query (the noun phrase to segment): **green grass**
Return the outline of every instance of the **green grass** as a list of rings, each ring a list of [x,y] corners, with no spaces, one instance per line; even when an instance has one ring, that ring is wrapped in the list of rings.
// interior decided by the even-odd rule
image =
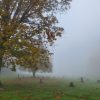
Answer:
[[[95,82],[92,82],[88,81],[84,83],[80,83],[79,81],[74,80],[73,81],[75,83],[75,87],[69,87],[69,82],[73,80],[70,80],[57,79],[53,79],[47,78],[49,79],[43,79],[43,84],[41,84],[39,83],[39,79],[28,78],[24,78],[20,80],[18,79],[8,80],[4,80],[2,81],[4,85],[4,90],[1,90],[0,93],[0,100],[100,100],[100,84]]]

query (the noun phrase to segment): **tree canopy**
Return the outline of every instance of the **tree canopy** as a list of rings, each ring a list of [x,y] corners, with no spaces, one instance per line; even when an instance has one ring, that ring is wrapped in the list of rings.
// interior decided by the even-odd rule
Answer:
[[[36,63],[37,59],[41,57],[41,53],[46,52],[50,52],[46,49],[41,48],[41,46],[45,46],[46,47],[48,43],[53,43],[56,39],[57,36],[61,36],[63,29],[62,27],[57,26],[58,21],[56,15],[58,12],[62,12],[67,10],[69,8],[71,0],[0,0],[0,68],[3,66],[7,66],[11,64],[14,71],[16,69],[16,65],[24,66],[28,66],[29,62],[33,60],[32,64],[35,63]]]

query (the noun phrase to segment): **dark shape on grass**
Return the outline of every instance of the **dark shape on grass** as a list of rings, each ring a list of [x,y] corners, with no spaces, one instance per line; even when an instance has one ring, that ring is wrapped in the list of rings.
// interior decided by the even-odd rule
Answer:
[[[84,79],[85,78],[81,77],[81,83],[84,83]]]
[[[74,82],[70,82],[69,85],[69,87],[75,87]]]
[[[97,80],[97,83],[100,83],[100,80]]]
[[[0,82],[0,88],[4,86],[3,85],[1,81]]]
[[[40,78],[40,79],[39,83],[42,84],[43,84],[43,78]]]

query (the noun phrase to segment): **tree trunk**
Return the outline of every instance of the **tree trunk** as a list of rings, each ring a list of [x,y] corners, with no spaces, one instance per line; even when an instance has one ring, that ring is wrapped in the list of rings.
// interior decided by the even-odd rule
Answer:
[[[33,77],[36,78],[36,71],[31,72],[33,73]]]
[[[3,65],[2,58],[3,58],[3,54],[4,48],[2,42],[0,44],[0,71],[1,73],[1,69]]]
[[[0,72],[1,74],[2,62],[2,57],[0,55]],[[0,79],[0,90],[3,90],[3,85]]]
[[[39,69],[37,67],[32,70],[33,74],[33,77],[36,78],[36,71]]]
[[[0,57],[0,71],[1,73],[2,61],[2,57]]]

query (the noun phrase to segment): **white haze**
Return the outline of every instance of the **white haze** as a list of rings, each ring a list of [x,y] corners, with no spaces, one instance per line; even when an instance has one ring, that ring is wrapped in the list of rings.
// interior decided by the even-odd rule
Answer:
[[[55,54],[54,55],[54,65],[53,74],[56,75],[60,76],[64,76],[68,77],[68,76],[72,77],[76,76],[75,77],[79,76],[79,77],[83,76],[88,77],[99,77],[100,75],[100,64],[98,60],[98,63],[92,64],[93,62],[90,60],[93,58],[95,63],[95,57],[97,58],[100,60],[100,48],[99,50],[100,44],[99,46],[100,40],[100,0],[73,0],[73,1],[71,4],[71,8],[67,13],[67,14],[60,15],[58,16],[61,26],[63,26],[65,30],[65,33],[64,33],[62,38],[59,38],[54,47],[53,48]],[[99,53],[99,56],[97,57],[96,57],[95,52],[98,56]],[[99,65],[98,66],[98,67],[95,66]]]

